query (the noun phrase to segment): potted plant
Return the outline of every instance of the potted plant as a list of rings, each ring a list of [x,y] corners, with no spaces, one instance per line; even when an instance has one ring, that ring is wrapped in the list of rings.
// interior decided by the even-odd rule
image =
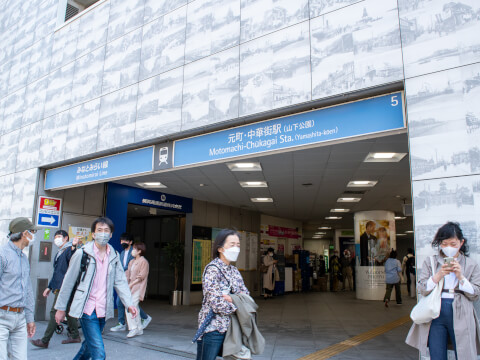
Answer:
[[[181,305],[182,299],[182,291],[178,290],[178,285],[179,269],[183,266],[184,256],[184,244],[179,241],[169,242],[165,249],[168,259],[170,268],[171,266],[174,270],[174,289],[171,293],[170,299],[170,303],[175,306]]]

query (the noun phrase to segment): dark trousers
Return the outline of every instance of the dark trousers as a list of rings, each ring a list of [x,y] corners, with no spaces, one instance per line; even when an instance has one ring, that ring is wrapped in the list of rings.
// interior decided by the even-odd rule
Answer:
[[[453,345],[453,349],[455,350],[455,355],[457,359],[455,336],[453,324],[453,299],[448,299],[442,298],[440,316],[432,321],[428,339],[428,345],[430,353],[430,360],[447,360],[447,353],[448,339],[450,339]]]
[[[197,355],[196,360],[215,360],[217,356],[221,356],[221,353],[226,333],[221,333],[217,331],[209,332],[204,334],[201,340],[197,340]]]
[[[400,282],[393,284],[386,284],[386,292],[384,297],[384,301],[388,300],[389,302],[390,300],[393,287],[395,287],[395,291],[396,299],[397,304],[401,304],[402,302],[400,286]]]
[[[43,343],[48,343],[52,337],[57,327],[57,324],[55,320],[55,316],[56,312],[55,307],[59,292],[57,291],[55,294],[54,302],[51,309],[49,322],[45,331],[43,338],[41,339]],[[79,338],[78,324],[78,320],[67,315],[67,320],[69,335],[71,338],[75,339]],[[66,313],[68,314],[69,310],[68,306]]]
[[[412,282],[410,274],[407,269],[406,273],[407,283],[407,285],[408,295],[411,296],[411,286]]]
[[[91,315],[83,314],[80,320],[84,336],[84,340],[80,349],[74,358],[74,360],[104,360],[106,357],[102,335],[102,332],[105,325],[105,318],[98,318],[95,310]]]

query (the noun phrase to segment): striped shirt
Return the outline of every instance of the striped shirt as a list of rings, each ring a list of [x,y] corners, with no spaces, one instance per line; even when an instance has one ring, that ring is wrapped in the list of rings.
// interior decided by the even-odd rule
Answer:
[[[34,303],[33,292],[30,279],[30,269],[27,257],[12,241],[9,241],[0,247],[0,307],[6,306],[23,308],[25,312],[26,322],[30,323],[34,321]]]

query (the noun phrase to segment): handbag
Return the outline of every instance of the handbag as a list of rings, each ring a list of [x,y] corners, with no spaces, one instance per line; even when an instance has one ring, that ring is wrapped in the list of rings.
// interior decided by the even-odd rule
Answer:
[[[410,316],[412,320],[415,324],[421,324],[428,323],[435,319],[439,317],[441,308],[441,295],[443,287],[444,279],[442,278],[435,288],[431,292],[428,296],[422,297],[415,307],[412,310]],[[435,275],[435,267],[434,258],[432,255],[430,258],[432,266],[432,276]]]

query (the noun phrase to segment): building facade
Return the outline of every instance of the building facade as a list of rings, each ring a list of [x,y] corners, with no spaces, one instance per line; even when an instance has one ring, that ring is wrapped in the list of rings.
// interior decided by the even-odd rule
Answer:
[[[480,167],[479,163],[480,115],[480,4],[477,0],[299,0],[130,0],[105,0],[85,2],[90,6],[66,21],[67,0],[0,0],[0,234],[7,234],[9,221],[18,216],[35,216],[37,195],[42,194],[43,168],[49,168],[236,125],[329,102],[342,102],[341,98],[369,92],[382,93],[382,89],[405,91],[417,253],[427,255],[432,232],[447,220],[459,219],[471,240],[473,253],[480,256],[476,243],[480,222]],[[78,213],[94,216],[102,213],[101,186],[66,193]]]

